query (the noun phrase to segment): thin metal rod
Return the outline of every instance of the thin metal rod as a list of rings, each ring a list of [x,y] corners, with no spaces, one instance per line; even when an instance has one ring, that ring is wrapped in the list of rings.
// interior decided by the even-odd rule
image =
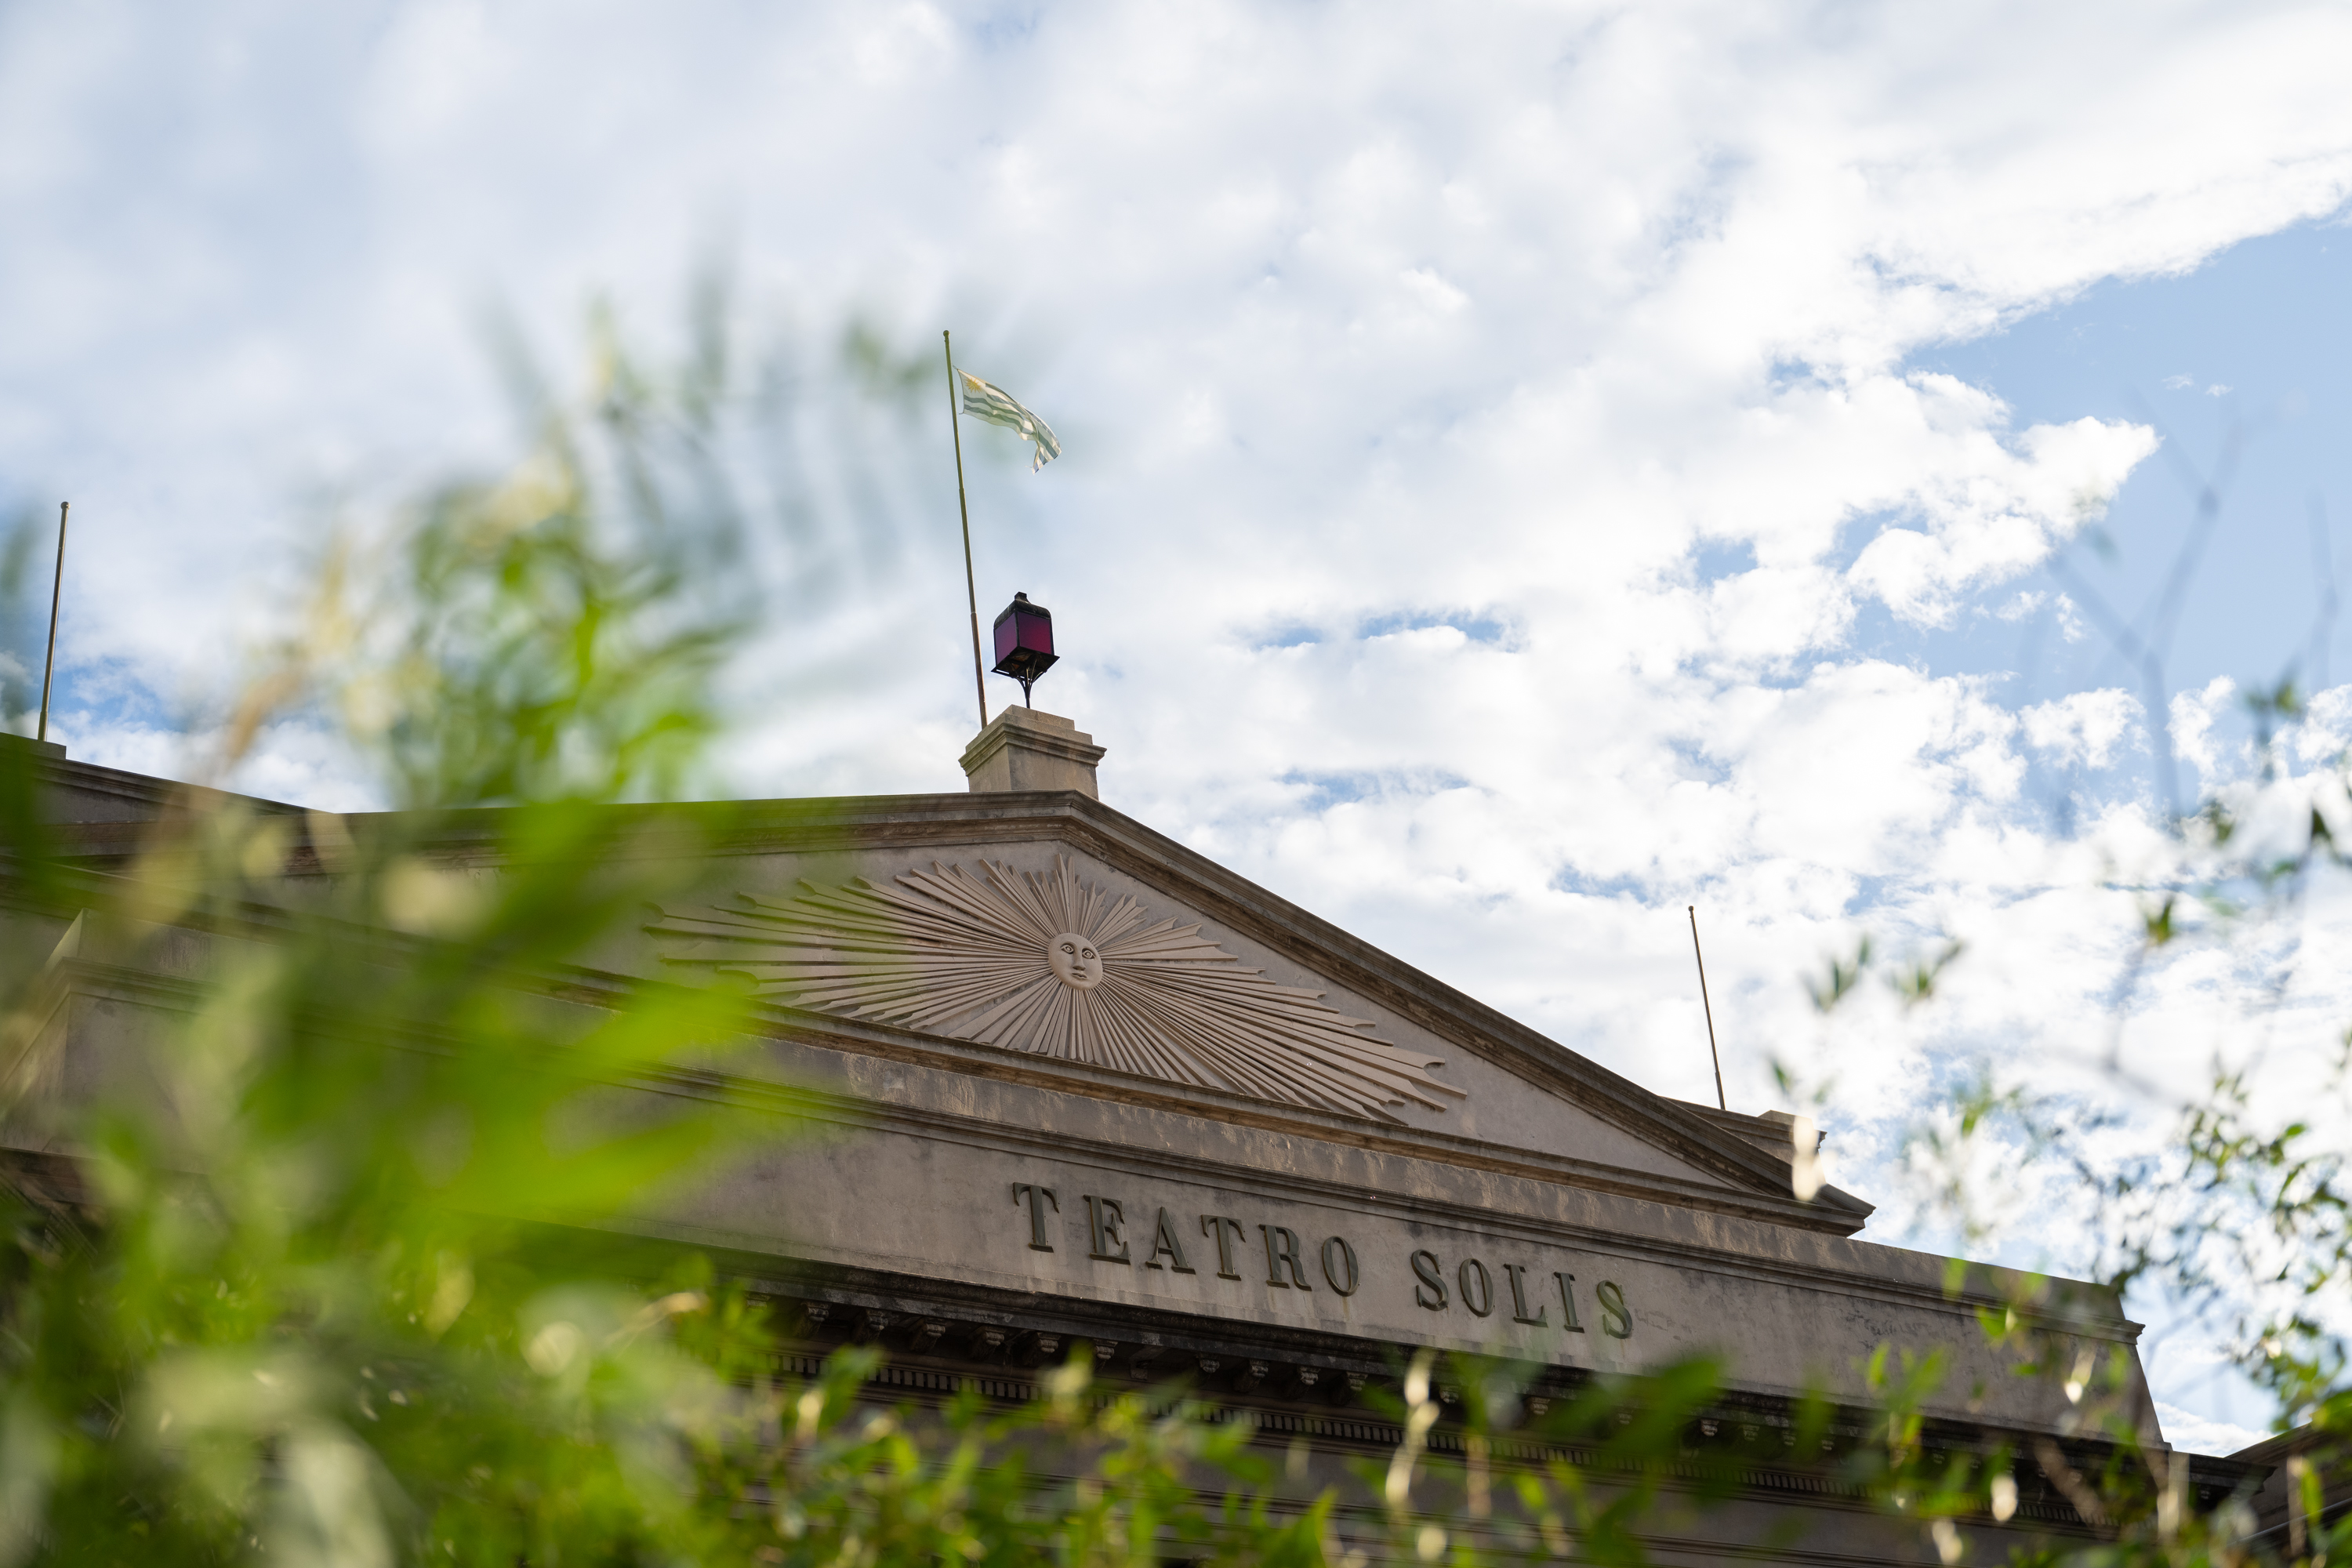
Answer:
[[[1706,1014],[1711,1056],[1718,1095],[1719,1109],[1727,1110],[1727,1101],[1725,1096],[1719,1053],[1712,1023],[1711,1005],[1708,1001],[1703,958],[1694,904],[1688,910],[1702,994],[1703,1008]]]
[[[975,683],[982,730],[989,723],[977,614],[976,589],[970,534],[968,507],[961,453],[959,401],[952,357],[951,340],[948,330],[942,330],[943,349],[946,358],[950,405],[950,423],[953,435],[957,470],[959,503],[967,579]]]
[[[52,604],[37,736],[37,740],[45,742],[48,716],[61,595],[63,559],[70,502],[61,502]]]

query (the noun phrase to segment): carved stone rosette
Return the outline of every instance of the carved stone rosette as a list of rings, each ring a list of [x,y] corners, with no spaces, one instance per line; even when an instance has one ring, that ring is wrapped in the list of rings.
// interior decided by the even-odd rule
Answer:
[[[1372,1022],[1341,1016],[1316,992],[1276,984],[1186,926],[1168,919],[1153,925],[1139,902],[1087,884],[1059,857],[1053,874],[1033,874],[983,859],[977,877],[958,865],[905,873],[883,886],[861,879],[830,889],[809,884],[787,901],[740,893],[740,909],[667,910],[650,931],[667,945],[667,963],[749,975],[762,990],[796,1005],[1281,1103],[1394,1121],[1391,1109],[1409,1102],[1437,1110],[1465,1092],[1429,1075],[1442,1061],[1368,1037]]]

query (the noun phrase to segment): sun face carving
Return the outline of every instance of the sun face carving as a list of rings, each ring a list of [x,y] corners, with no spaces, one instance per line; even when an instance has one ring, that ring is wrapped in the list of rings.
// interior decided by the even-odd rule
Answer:
[[[807,884],[790,900],[740,893],[741,909],[668,910],[650,931],[666,943],[667,963],[750,975],[762,991],[798,1005],[1284,1103],[1395,1121],[1391,1108],[1410,1103],[1435,1110],[1465,1092],[1429,1075],[1441,1061],[1370,1037],[1370,1020],[1346,1017],[1322,1002],[1320,993],[1277,984],[1172,919],[1152,923],[1140,904],[1086,882],[1059,857],[1053,874],[1026,873],[982,860],[976,876],[959,865],[904,873],[884,886],[861,879],[833,889]]]
[[[1105,972],[1099,952],[1091,939],[1075,932],[1063,932],[1049,940],[1046,950],[1046,961],[1054,974],[1065,984],[1076,990],[1090,991],[1102,984]]]

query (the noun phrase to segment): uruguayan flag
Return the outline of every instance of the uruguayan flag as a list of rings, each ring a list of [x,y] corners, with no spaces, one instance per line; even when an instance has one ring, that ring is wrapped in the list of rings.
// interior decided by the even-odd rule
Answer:
[[[1034,441],[1033,473],[1061,454],[1058,440],[1046,424],[1000,388],[968,373],[959,372],[963,384],[963,412],[980,419],[1019,431],[1024,439]]]

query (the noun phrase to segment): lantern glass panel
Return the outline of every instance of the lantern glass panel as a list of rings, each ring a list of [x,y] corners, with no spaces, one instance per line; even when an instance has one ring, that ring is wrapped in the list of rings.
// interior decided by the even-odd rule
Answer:
[[[1053,646],[1051,613],[1043,606],[1031,604],[1022,593],[999,615],[992,626],[992,638],[997,657],[995,672],[1022,681],[1025,698],[1031,684],[1058,660]]]

